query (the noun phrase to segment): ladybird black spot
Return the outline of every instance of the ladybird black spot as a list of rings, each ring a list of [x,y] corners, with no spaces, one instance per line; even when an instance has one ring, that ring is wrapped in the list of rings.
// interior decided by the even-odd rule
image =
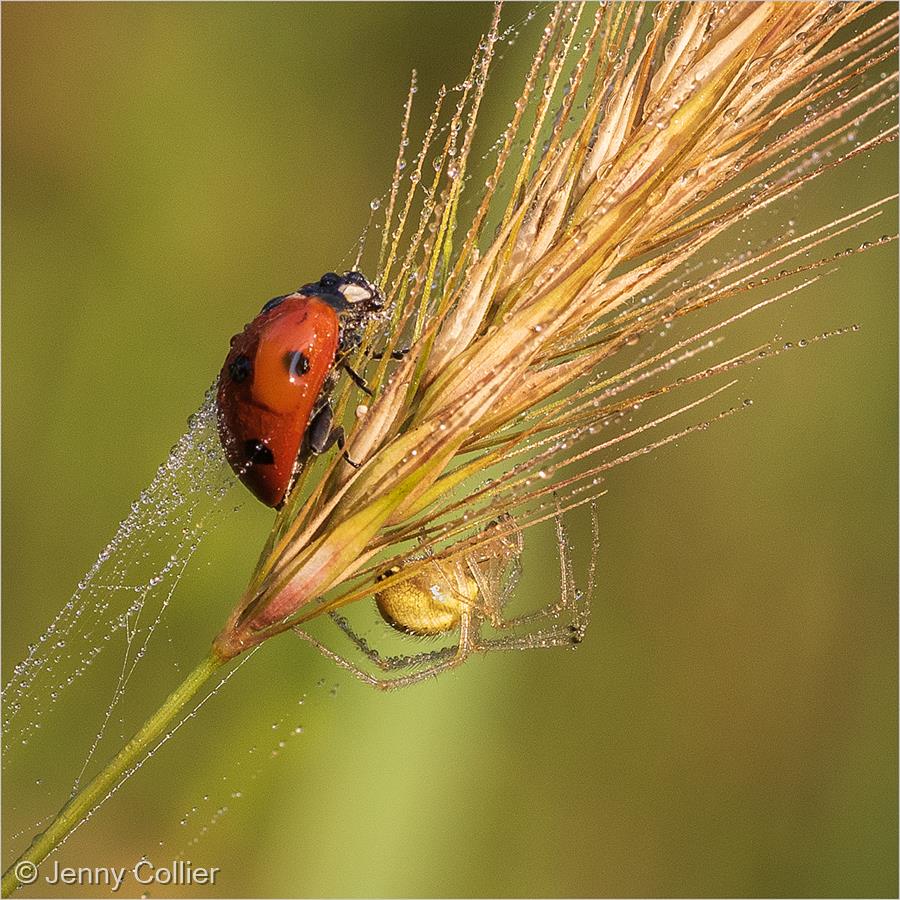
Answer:
[[[274,463],[274,457],[270,448],[261,441],[257,439],[251,439],[246,441],[244,447],[247,460],[256,465],[268,465]]]
[[[240,354],[229,366],[229,373],[233,381],[240,383],[244,381],[251,374],[252,368],[252,364],[247,356]]]
[[[291,377],[303,375],[309,371],[310,365],[308,357],[301,351],[296,350],[285,353],[284,362],[286,367]]]

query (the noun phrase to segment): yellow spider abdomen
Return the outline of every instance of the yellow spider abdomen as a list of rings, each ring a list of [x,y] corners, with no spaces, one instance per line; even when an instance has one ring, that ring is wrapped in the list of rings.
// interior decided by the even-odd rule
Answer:
[[[478,588],[474,579],[462,571],[459,565],[434,562],[407,580],[394,583],[375,594],[375,600],[379,611],[388,624],[404,632],[420,635],[436,635],[458,628],[463,611],[474,605],[478,597]],[[381,575],[382,580],[398,573],[400,568],[394,567]]]

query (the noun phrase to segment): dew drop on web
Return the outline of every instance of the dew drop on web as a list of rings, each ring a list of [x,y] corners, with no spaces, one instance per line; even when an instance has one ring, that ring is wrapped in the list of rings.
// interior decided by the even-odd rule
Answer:
[[[106,706],[96,707],[96,721],[86,725],[87,742],[71,743],[70,771],[64,758],[52,779],[55,790],[76,790],[88,772],[105,735],[113,739],[126,728],[121,706],[135,671],[153,646],[153,639],[176,597],[176,588],[203,540],[232,509],[223,502],[235,482],[220,447],[215,419],[215,390],[209,389],[199,410],[189,418],[187,431],[177,440],[152,480],[133,503],[112,538],[43,633],[28,648],[25,658],[15,666],[3,692],[3,742],[4,769],[16,769],[8,784],[29,782],[18,776],[20,767],[28,768],[29,762],[13,749],[28,746],[40,736],[45,741],[54,739],[42,731],[58,702],[64,702],[104,653],[104,671],[95,673],[86,687],[94,697],[106,697]],[[60,798],[48,787],[47,804],[58,806]]]

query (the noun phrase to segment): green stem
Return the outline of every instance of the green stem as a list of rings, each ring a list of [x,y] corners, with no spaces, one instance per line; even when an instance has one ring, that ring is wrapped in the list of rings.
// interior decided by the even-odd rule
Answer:
[[[226,660],[213,651],[189,674],[121,750],[92,781],[66,803],[46,830],[36,835],[30,846],[2,876],[2,897],[9,897],[22,883],[19,875],[23,862],[38,866],[108,794],[120,781],[124,773],[137,764],[183,708],[209,678]]]

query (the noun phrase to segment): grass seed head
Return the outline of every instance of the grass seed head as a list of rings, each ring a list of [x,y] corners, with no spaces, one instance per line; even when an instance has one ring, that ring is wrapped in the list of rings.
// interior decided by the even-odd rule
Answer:
[[[896,80],[875,72],[895,51],[897,11],[867,3],[557,4],[551,12],[489,175],[466,222],[460,199],[469,174],[478,116],[500,35],[499,5],[463,84],[438,94],[420,150],[404,180],[401,164],[415,91],[410,90],[402,124],[401,147],[387,204],[376,278],[387,300],[385,322],[366,336],[365,347],[383,350],[365,415],[354,417],[349,385],[338,397],[337,416],[347,413],[349,457],[364,465],[356,471],[336,457],[299,482],[277,520],[250,584],[217,643],[226,657],[323,612],[372,594],[376,572],[399,561],[411,580],[426,563],[409,557],[412,539],[428,543],[433,560],[477,553],[489,520],[513,512],[519,529],[549,517],[543,508],[553,491],[556,511],[589,502],[600,492],[600,472],[627,457],[598,461],[620,438],[597,440],[598,430],[641,403],[778,351],[766,345],[654,389],[643,383],[715,345],[718,331],[745,315],[814,282],[833,258],[809,259],[816,247],[880,214],[889,197],[802,235],[788,230],[754,252],[699,266],[698,255],[759,212],[824,175],[837,164],[896,139],[896,123],[882,124],[896,99]],[[777,290],[661,352],[616,364],[642,337],[727,298],[780,282]],[[698,405],[695,401],[627,433],[632,437]],[[865,142],[845,143],[848,122],[869,130]],[[409,344],[410,352],[398,363],[389,362],[390,351]],[[671,435],[641,447],[643,453],[672,439]]]

